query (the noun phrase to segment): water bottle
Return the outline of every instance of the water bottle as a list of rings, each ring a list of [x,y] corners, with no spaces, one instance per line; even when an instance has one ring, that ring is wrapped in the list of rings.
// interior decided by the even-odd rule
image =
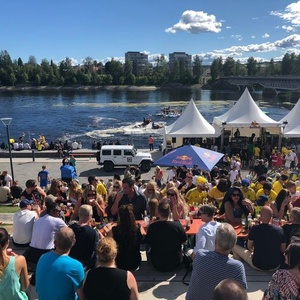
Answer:
[[[248,216],[248,228],[250,229],[253,225],[253,221],[251,213],[249,213]]]
[[[144,216],[144,220],[145,226],[148,226],[150,222],[150,219],[146,210],[145,209]]]

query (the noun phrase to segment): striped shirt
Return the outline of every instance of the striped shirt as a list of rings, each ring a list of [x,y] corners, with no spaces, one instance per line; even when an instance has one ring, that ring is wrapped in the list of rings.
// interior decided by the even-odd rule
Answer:
[[[189,286],[186,296],[186,300],[211,300],[213,293],[214,289],[218,283],[224,279],[229,278],[233,279],[240,283],[243,287],[247,288],[246,276],[244,266],[240,261],[232,259],[227,256],[217,252],[213,251],[199,250],[196,255],[193,264],[193,269]]]

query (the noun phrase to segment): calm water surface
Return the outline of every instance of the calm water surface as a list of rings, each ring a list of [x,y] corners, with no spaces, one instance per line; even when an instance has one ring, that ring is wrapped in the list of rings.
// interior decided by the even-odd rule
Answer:
[[[133,142],[138,148],[147,146],[147,137],[150,133],[155,136],[157,141],[163,139],[160,130],[152,130],[151,126],[144,128],[138,127],[144,119],[151,118],[155,123],[168,125],[174,122],[176,118],[162,116],[160,112],[161,108],[169,106],[184,109],[191,98],[195,101],[197,107],[206,120],[211,123],[214,116],[222,115],[241,97],[242,91],[238,92],[199,90],[186,90],[166,91],[158,90],[156,91],[89,91],[17,92],[1,92],[0,97],[1,104],[0,117],[13,117],[10,127],[10,136],[16,139],[25,132],[25,141],[32,137],[37,138],[39,134],[44,134],[48,142],[60,140],[81,141],[84,147],[90,147],[93,140],[112,141],[119,140],[123,143]],[[270,117],[277,121],[286,115],[291,108],[282,105],[277,98],[267,100],[262,98],[261,92],[255,92],[251,95],[264,111],[268,111]],[[5,127],[0,124],[0,142],[5,141],[6,137]]]

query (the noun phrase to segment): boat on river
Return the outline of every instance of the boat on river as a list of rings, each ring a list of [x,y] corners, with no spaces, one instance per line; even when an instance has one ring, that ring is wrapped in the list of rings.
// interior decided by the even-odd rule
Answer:
[[[164,117],[179,117],[182,113],[182,109],[175,108],[169,107],[164,107],[164,109],[163,107],[158,115],[160,115]]]

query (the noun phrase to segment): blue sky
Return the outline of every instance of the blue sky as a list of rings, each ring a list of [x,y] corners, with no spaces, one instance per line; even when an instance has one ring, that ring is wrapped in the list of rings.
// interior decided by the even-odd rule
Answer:
[[[31,55],[35,56],[39,64],[43,58],[59,62],[69,56],[75,63],[81,63],[83,59],[89,56],[96,60],[105,62],[113,57],[124,62],[125,52],[130,51],[146,52],[149,56],[149,60],[154,60],[157,55],[163,54],[168,57],[169,53],[180,51],[193,55],[199,55],[203,60],[203,64],[209,64],[216,57],[221,56],[225,58],[229,56],[244,63],[250,55],[259,60],[281,60],[286,52],[300,53],[300,1],[270,0],[255,1],[235,0],[154,0],[150,1],[132,0],[125,1],[117,0],[102,1],[98,0],[47,0],[13,0],[1,2],[0,33],[0,50],[7,50],[13,59],[21,58],[25,63]]]

